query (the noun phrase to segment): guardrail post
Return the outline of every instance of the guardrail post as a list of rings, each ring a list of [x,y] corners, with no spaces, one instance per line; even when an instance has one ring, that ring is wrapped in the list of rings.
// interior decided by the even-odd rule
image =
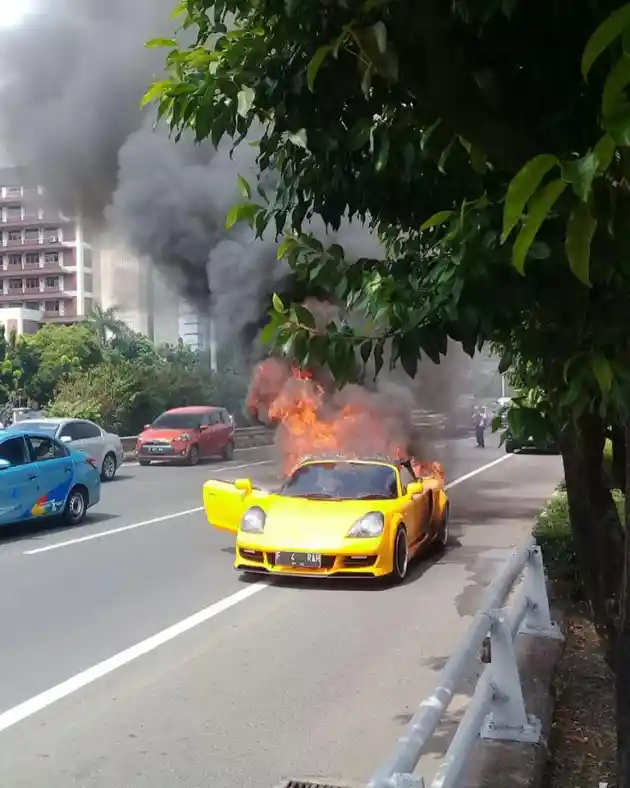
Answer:
[[[494,610],[493,615],[494,620],[491,629],[491,662],[487,669],[491,671],[489,680],[493,690],[491,712],[487,716],[480,736],[485,739],[537,743],[541,734],[541,722],[535,717],[527,714],[524,701],[510,624],[503,612]]]
[[[530,556],[525,569],[524,578],[525,592],[528,604],[525,617],[519,629],[519,634],[524,634],[542,636],[558,640],[565,640],[558,624],[551,619],[544,566],[541,548],[535,544],[530,550]]]

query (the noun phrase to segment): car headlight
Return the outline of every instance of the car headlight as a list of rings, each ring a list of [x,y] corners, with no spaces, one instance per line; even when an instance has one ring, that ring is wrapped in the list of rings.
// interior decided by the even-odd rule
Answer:
[[[371,512],[358,519],[348,532],[347,536],[351,538],[367,538],[379,536],[383,532],[384,526],[384,518],[382,514],[378,512]]]
[[[241,521],[240,528],[243,531],[247,533],[262,533],[264,530],[266,519],[266,513],[259,507],[252,507],[245,512]]]
[[[191,440],[191,435],[186,433],[175,438],[175,440],[180,441],[187,441]]]

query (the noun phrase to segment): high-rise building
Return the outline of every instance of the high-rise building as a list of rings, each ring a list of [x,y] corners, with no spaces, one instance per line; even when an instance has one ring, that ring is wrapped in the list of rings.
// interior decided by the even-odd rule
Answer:
[[[0,168],[0,322],[19,333],[31,333],[47,322],[67,324],[80,320],[92,310],[94,301],[93,251],[80,218],[65,216],[49,204],[43,190],[24,167]]]

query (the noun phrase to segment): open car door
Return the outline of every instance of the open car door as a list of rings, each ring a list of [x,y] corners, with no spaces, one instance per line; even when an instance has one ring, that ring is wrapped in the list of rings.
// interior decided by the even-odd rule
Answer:
[[[206,514],[209,523],[218,529],[236,533],[239,528],[243,515],[248,508],[266,499],[270,494],[266,491],[252,488],[251,483],[247,484],[247,480],[234,483],[215,480],[208,480],[203,487],[203,501]]]

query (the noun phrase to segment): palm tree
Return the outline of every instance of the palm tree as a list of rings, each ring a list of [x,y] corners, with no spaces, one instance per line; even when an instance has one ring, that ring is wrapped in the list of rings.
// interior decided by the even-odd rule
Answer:
[[[96,332],[102,345],[106,345],[110,334],[119,339],[130,333],[130,327],[122,320],[118,316],[119,307],[115,305],[108,308],[104,309],[100,303],[96,301],[90,314],[85,317],[85,322],[89,324]]]

